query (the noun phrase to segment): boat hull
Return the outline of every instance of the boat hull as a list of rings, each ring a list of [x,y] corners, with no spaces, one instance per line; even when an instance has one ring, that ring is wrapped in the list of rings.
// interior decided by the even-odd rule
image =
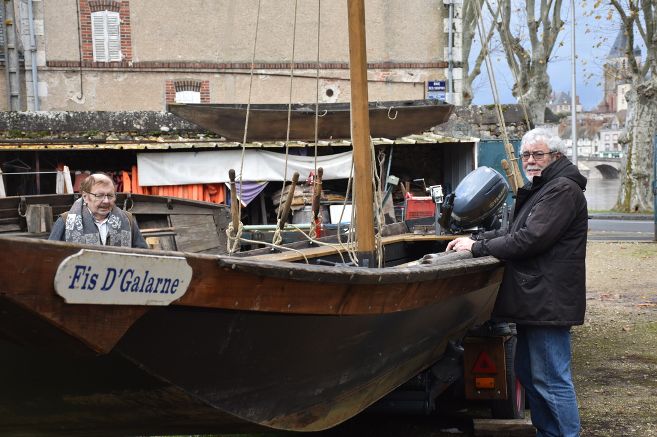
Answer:
[[[289,111],[287,104],[252,104],[248,106],[244,104],[168,104],[168,111],[184,119],[233,141],[244,141],[245,122],[248,110],[248,128],[245,141],[272,140],[284,140],[288,138],[288,114],[289,112],[289,140],[314,141],[317,133],[317,139],[342,139],[351,138],[349,103],[321,103],[316,109],[314,104],[292,104]],[[422,133],[437,125],[448,121],[454,106],[435,100],[371,102],[369,108],[371,137],[395,138]]]
[[[271,264],[228,257],[184,254],[194,273],[188,292],[171,306],[68,305],[53,291],[53,277],[59,262],[81,249],[70,244],[15,238],[0,238],[0,252],[8,255],[0,274],[0,301],[5,310],[0,320],[0,355],[13,357],[0,363],[0,376],[11,379],[10,390],[0,391],[0,434],[29,430],[37,434],[53,425],[69,434],[95,429],[129,430],[136,418],[125,409],[136,403],[135,412],[147,408],[139,433],[157,433],[169,422],[173,428],[203,432],[236,431],[248,424],[299,431],[322,430],[336,425],[358,413],[438,360],[445,350],[448,341],[461,339],[467,330],[489,318],[502,275],[502,264],[493,259],[461,261],[453,266],[386,269],[335,268],[284,263]],[[47,383],[34,385],[32,376],[41,374]],[[117,411],[110,424],[107,420],[107,410]],[[76,375],[84,375],[79,382],[72,382]]]

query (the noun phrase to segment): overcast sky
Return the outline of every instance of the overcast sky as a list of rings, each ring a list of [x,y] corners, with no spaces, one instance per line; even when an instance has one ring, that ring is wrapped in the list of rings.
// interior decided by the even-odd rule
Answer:
[[[576,82],[577,94],[585,110],[591,110],[602,101],[602,67],[618,32],[618,21],[607,21],[607,8],[600,8],[592,13],[582,14],[589,9],[584,1],[577,0],[576,8],[579,12],[576,18],[576,49],[577,57]],[[564,0],[562,18],[566,23],[564,28],[559,35],[559,39],[548,68],[552,86],[555,92],[565,91],[570,93],[572,76],[571,61],[571,47],[572,23],[571,4],[569,0]],[[511,95],[512,77],[504,59],[499,55],[493,55],[498,92],[503,103],[517,103],[515,98]],[[494,103],[485,66],[474,87],[475,98],[473,104],[489,104]]]

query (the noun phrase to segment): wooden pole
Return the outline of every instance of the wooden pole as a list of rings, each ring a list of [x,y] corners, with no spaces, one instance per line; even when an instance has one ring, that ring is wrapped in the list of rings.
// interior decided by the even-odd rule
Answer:
[[[285,204],[282,207],[282,211],[280,220],[278,228],[282,231],[285,227],[289,213],[290,213],[291,207],[293,200],[296,186],[298,182],[299,176],[299,172],[294,172],[291,183],[288,188],[288,192]],[[279,209],[281,206],[279,204]]]
[[[238,234],[240,220],[239,213],[239,208],[237,195],[236,188],[236,175],[234,169],[229,169],[229,173],[231,196],[231,213],[234,236]]]
[[[512,190],[514,194],[517,194],[517,190],[524,185],[524,181],[521,174],[518,163],[518,158],[516,158],[514,148],[512,144],[505,140],[503,141],[506,155],[507,155],[507,160],[502,160],[501,164],[505,171],[511,185]]]
[[[320,203],[321,199],[322,187],[323,167],[319,167],[317,170],[317,174],[315,175],[313,187],[312,210],[312,221],[315,222],[317,221],[320,211]]]
[[[364,0],[348,0],[348,20],[350,63],[352,140],[354,165],[354,201],[356,212],[355,224],[356,228],[356,245],[361,266],[374,266],[375,254],[374,224],[373,209],[373,187],[370,142],[370,128],[369,121],[366,44]]]

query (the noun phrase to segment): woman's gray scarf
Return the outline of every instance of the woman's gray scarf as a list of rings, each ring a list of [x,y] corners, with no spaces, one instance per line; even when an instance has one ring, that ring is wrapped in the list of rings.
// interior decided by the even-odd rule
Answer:
[[[83,244],[102,245],[98,228],[94,222],[93,217],[81,198],[74,202],[65,219],[65,241]],[[114,206],[108,217],[107,226],[108,232],[106,245],[128,247],[132,247],[132,239],[131,224],[127,214],[123,213],[118,207]]]

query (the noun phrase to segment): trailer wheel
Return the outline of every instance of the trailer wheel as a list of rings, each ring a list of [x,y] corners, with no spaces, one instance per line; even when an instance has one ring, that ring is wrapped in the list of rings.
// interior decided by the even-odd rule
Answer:
[[[505,342],[505,367],[508,398],[504,400],[496,400],[491,402],[491,410],[493,418],[498,419],[519,419],[524,418],[525,408],[525,394],[524,389],[515,374],[514,368],[514,364],[517,340],[515,335]]]

